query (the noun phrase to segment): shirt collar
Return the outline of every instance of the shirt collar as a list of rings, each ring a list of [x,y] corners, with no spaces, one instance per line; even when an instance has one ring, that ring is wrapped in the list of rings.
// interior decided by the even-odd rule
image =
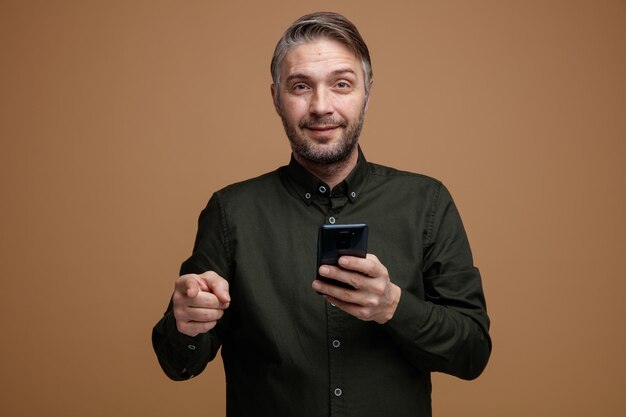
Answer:
[[[330,186],[312,174],[296,161],[292,154],[289,165],[282,167],[281,171],[289,184],[308,206],[316,196],[321,196],[330,197],[331,193]],[[347,196],[353,204],[359,199],[362,192],[369,173],[368,164],[359,145],[358,152],[358,159],[357,164],[343,182],[337,185],[332,191],[333,197],[339,192]]]

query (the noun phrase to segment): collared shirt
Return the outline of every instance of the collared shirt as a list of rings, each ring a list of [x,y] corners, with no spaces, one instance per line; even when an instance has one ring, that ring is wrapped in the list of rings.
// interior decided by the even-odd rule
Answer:
[[[232,417],[251,416],[356,416],[431,416],[431,371],[445,372],[468,380],[477,377],[485,367],[491,350],[489,325],[479,271],[474,267],[468,241],[455,204],[446,188],[438,180],[366,162],[360,150],[358,163],[346,180],[332,189],[292,159],[289,165],[259,177],[224,188],[214,194],[201,214],[193,255],[181,266],[181,274],[214,271],[229,281],[231,304],[214,330],[193,338],[178,333],[170,306],[153,331],[153,345],[163,370],[171,379],[184,380],[200,373],[221,348],[227,383],[227,415]],[[389,272],[390,280],[401,288],[401,298],[393,318],[383,325],[356,319],[328,303],[310,287],[316,276],[316,242],[320,224],[367,223],[369,228],[368,252],[375,254]]]

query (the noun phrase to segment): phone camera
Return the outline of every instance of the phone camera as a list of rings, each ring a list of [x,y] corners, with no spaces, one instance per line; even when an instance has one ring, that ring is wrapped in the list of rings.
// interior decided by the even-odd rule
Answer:
[[[355,234],[353,231],[342,231],[337,235],[337,239],[336,243],[337,249],[346,249],[350,247],[351,239]]]

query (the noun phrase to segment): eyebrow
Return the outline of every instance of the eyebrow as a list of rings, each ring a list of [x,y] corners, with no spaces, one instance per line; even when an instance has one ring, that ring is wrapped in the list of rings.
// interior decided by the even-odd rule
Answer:
[[[301,73],[296,73],[291,75],[286,78],[285,83],[286,84],[294,80],[302,79],[307,80],[311,78],[311,77],[305,74]],[[355,71],[350,68],[340,68],[342,69],[338,69],[331,72],[331,75],[336,76],[346,74],[351,74],[355,76],[357,76],[356,75]]]

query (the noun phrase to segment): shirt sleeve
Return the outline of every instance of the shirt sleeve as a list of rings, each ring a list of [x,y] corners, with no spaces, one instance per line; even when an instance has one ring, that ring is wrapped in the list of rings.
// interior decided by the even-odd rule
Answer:
[[[479,270],[474,266],[467,237],[457,209],[447,189],[440,183],[435,191],[425,237],[423,271],[424,298],[403,289],[400,300],[393,318],[384,325],[400,346],[410,362],[421,370],[443,372],[465,379],[475,379],[484,370],[491,352],[491,340],[489,336],[489,320]]]
[[[172,309],[173,305],[171,299],[169,305],[161,320],[154,326],[152,334],[152,343],[159,362],[166,375],[173,380],[184,380],[192,378],[204,370],[209,361],[214,359],[221,345],[222,322],[228,314],[228,309],[222,318],[214,328],[209,332],[192,337],[180,333],[177,329]],[[215,194],[200,215],[197,234],[192,255],[181,266],[180,275],[193,273],[200,274],[209,271],[214,271],[228,280],[229,253],[224,231],[225,224],[219,198]]]

